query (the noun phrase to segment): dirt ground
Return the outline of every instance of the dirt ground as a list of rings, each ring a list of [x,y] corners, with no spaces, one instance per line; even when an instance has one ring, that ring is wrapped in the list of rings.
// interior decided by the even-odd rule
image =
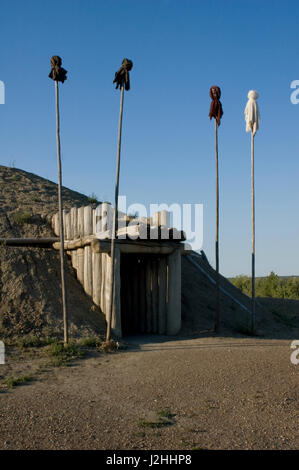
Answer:
[[[87,358],[74,361],[70,367],[48,368],[32,382],[12,389],[1,389],[0,398],[0,449],[226,449],[299,449],[298,433],[299,367],[290,362],[290,340],[275,340],[251,338],[209,337],[193,339],[181,338],[174,340],[165,337],[151,336],[126,338],[127,349],[111,354],[92,353]],[[8,363],[0,368],[1,374],[11,374],[21,363],[8,356]],[[24,357],[22,365],[23,371],[34,364],[38,367],[39,359]]]

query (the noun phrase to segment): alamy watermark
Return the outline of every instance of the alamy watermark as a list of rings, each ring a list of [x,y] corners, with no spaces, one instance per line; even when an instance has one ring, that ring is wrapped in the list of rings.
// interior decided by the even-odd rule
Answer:
[[[0,341],[0,365],[6,364],[5,363],[5,346],[3,341]]]
[[[291,353],[290,359],[292,364],[297,365],[299,364],[299,340],[293,340],[291,344],[290,348],[295,350]]]
[[[290,85],[290,88],[295,90],[291,93],[290,98],[291,103],[295,105],[299,103],[299,80],[293,80]]]
[[[0,104],[5,104],[5,86],[4,82],[0,80]]]
[[[191,245],[193,250],[198,250],[202,249],[203,243],[203,204],[182,204],[174,203],[170,205],[163,203],[149,205],[149,210],[142,203],[134,203],[127,207],[127,203],[126,196],[119,196],[118,203],[118,215],[117,220],[118,232],[117,239],[124,239],[128,237],[133,240],[139,238],[145,240],[149,239],[154,240],[161,239],[166,240],[170,239],[172,240],[181,239],[183,230],[187,242]],[[104,232],[111,231],[113,223],[113,207],[108,203],[103,203],[98,206],[96,210],[96,226],[95,231],[98,236]],[[173,232],[168,229],[174,228]],[[147,229],[150,225],[150,230]]]

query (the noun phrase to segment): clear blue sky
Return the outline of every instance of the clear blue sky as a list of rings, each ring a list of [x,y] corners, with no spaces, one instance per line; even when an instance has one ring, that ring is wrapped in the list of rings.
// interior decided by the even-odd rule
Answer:
[[[101,200],[113,200],[115,173],[117,127],[120,95],[111,82],[124,56],[132,59],[135,65],[131,73],[131,91],[126,93],[124,119],[120,194],[126,195],[129,203],[204,203],[204,249],[210,261],[214,263],[215,191],[214,128],[208,117],[210,103],[209,88],[214,84],[221,86],[224,114],[219,132],[221,218],[220,223],[220,267],[224,275],[249,274],[251,241],[250,170],[250,135],[245,132],[244,112],[248,89],[256,89],[260,93],[259,103],[262,120],[255,142],[256,160],[256,275],[266,275],[272,270],[281,275],[299,274],[299,219],[298,215],[299,173],[299,107],[290,103],[290,82],[299,78],[299,5],[298,1],[236,0],[203,1],[195,0],[1,0],[0,58],[0,79],[6,84],[6,104],[0,106],[0,145],[1,165],[14,165],[57,182],[54,93],[54,83],[48,78],[50,56],[61,55],[69,78],[61,87],[61,121],[64,185],[89,195],[94,191]]]

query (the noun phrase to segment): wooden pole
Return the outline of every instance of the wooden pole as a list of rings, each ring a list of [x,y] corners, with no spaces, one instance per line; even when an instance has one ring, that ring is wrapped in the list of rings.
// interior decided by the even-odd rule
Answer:
[[[254,134],[252,130],[251,137],[251,181],[252,203],[252,307],[251,330],[254,334],[255,324],[255,196],[254,173]]]
[[[111,267],[112,271],[111,273],[110,294],[109,298],[110,302],[107,320],[106,341],[110,341],[111,333],[111,326],[113,307],[114,293],[115,271],[115,240],[117,232],[117,220],[118,206],[119,184],[120,160],[121,146],[122,124],[123,111],[124,93],[124,84],[122,84],[121,89],[120,111],[119,118],[118,140],[117,159],[116,177],[115,190],[115,196],[113,218],[112,230],[111,237]]]
[[[216,167],[216,236],[215,247],[216,269],[216,300],[215,323],[215,332],[219,332],[220,326],[220,288],[219,265],[219,175],[218,152],[218,126],[216,118],[215,121],[215,145]]]
[[[67,344],[68,342],[68,323],[67,300],[66,293],[65,270],[65,263],[64,240],[63,211],[62,202],[62,173],[61,166],[60,131],[60,126],[59,103],[59,91],[58,82],[56,79],[55,84],[56,108],[56,126],[57,148],[58,174],[58,197],[59,211],[60,250],[61,272],[61,278],[62,300],[63,315],[64,331],[64,343]]]

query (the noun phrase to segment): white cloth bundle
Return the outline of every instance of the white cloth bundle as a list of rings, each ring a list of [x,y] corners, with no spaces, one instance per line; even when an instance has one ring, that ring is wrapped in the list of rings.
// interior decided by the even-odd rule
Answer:
[[[246,132],[253,132],[253,136],[256,133],[259,127],[260,120],[260,116],[258,106],[256,99],[258,98],[258,94],[255,90],[250,90],[248,93],[248,101],[246,105],[245,110]]]

